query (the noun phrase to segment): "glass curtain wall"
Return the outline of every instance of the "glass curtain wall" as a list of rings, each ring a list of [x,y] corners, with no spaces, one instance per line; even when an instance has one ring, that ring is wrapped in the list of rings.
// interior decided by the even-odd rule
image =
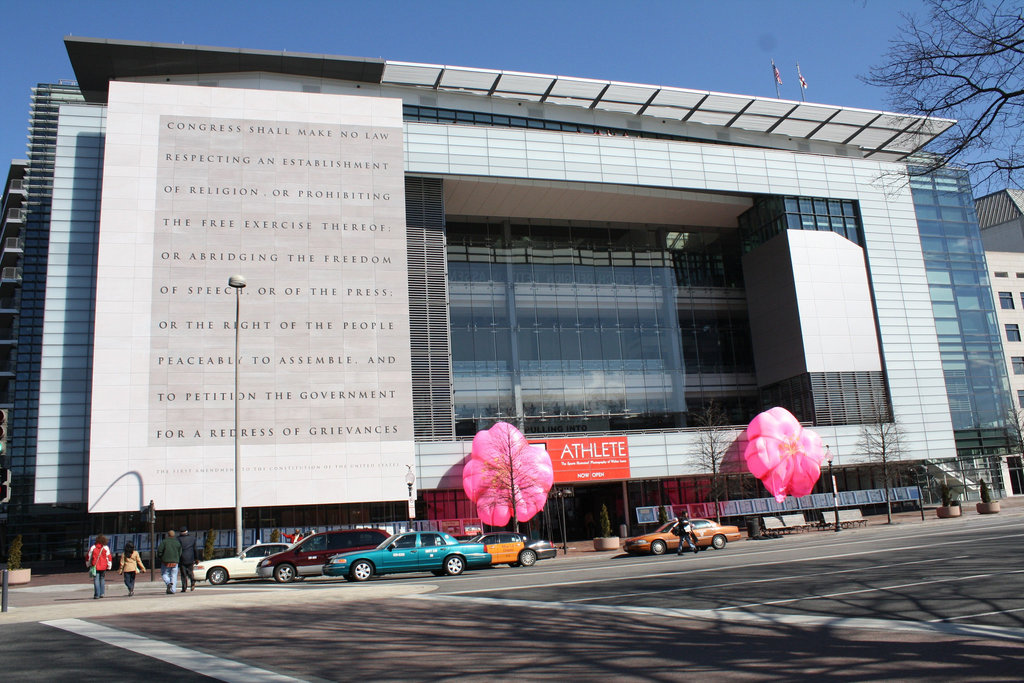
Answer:
[[[913,177],[910,181],[927,273],[954,430],[974,430],[971,440],[981,449],[982,431],[991,430],[1002,433],[1010,400],[1009,389],[995,309],[968,174],[958,170],[944,170],[927,176]],[[969,454],[981,454],[980,449]]]
[[[753,370],[749,331],[744,312],[678,309],[680,282],[699,282],[723,287],[739,278],[738,246],[729,257],[715,239],[681,239],[682,233],[644,226],[550,225],[448,221],[447,228],[453,363],[457,433],[468,436],[500,419],[512,422],[528,433],[586,432],[679,427],[686,425],[688,374],[705,366],[715,373]]]

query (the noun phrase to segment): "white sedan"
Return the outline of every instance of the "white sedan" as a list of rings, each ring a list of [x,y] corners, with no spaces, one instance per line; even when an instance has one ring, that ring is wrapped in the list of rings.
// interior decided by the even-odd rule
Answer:
[[[220,585],[225,583],[230,579],[257,578],[257,564],[270,555],[286,550],[291,546],[286,543],[266,543],[251,546],[245,549],[241,555],[199,562],[194,568],[195,577],[196,581],[208,580],[212,585]]]

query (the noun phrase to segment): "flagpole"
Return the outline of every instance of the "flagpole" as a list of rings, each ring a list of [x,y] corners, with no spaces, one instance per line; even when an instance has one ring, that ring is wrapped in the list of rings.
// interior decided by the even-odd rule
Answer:
[[[781,78],[773,59],[771,61],[772,67],[773,81],[775,82],[775,86],[777,99],[781,99],[780,91],[779,90],[779,85],[781,81]]]
[[[796,66],[798,74],[798,79],[800,88],[801,100],[803,102],[807,101],[805,99],[806,82],[803,77],[800,68],[799,62],[797,62]]]

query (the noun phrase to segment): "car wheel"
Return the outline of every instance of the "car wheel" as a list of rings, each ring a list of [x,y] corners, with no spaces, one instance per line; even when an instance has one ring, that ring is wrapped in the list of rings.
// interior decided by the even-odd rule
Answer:
[[[353,581],[360,582],[366,581],[374,575],[375,571],[372,563],[366,560],[359,560],[353,564],[350,570],[349,575]]]
[[[665,553],[667,549],[666,543],[662,540],[656,540],[651,543],[650,550],[653,555],[661,555]]]
[[[533,566],[537,560],[536,552],[531,549],[523,549],[519,555],[519,564],[526,567]]]
[[[227,570],[221,567],[213,567],[207,573],[207,579],[211,585],[221,585],[227,582],[229,577]]]
[[[727,544],[727,540],[725,536],[720,534],[718,534],[713,537],[711,545],[716,550],[724,548]]]
[[[465,568],[465,561],[461,556],[453,555],[446,558],[444,562],[444,567],[445,573],[449,576],[456,576],[462,573]]]
[[[274,570],[274,579],[279,583],[291,583],[296,577],[296,570],[293,565],[285,563],[277,566]]]

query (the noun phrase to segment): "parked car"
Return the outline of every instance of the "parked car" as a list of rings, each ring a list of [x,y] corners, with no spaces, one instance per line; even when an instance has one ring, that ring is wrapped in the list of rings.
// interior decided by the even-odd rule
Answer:
[[[429,571],[438,576],[444,575],[455,576],[460,574],[467,568],[488,567],[491,563],[491,555],[485,549],[484,544],[459,542],[450,534],[439,532],[406,532],[391,536],[374,549],[342,553],[331,557],[324,567],[323,572],[326,576],[344,577],[350,581],[362,582],[380,574]]]
[[[676,519],[662,525],[653,532],[625,539],[624,548],[627,553],[634,554],[646,554],[661,555],[669,551],[676,551],[681,540],[672,533],[677,523]],[[729,525],[720,525],[711,519],[690,519],[699,549],[713,548],[718,549],[724,548],[729,541],[737,541],[742,537],[738,527]]]
[[[537,539],[531,539],[522,534],[510,532],[492,532],[471,537],[468,542],[485,544],[485,549],[492,555],[492,564],[500,564],[507,563],[511,566],[532,566],[538,559],[549,559],[556,556],[557,551],[551,543],[545,540]]]
[[[284,551],[270,556],[260,562],[258,568],[258,575],[262,578],[273,578],[280,583],[288,583],[301,576],[318,576],[322,575],[324,565],[329,557],[340,552],[350,550],[373,549],[390,536],[381,529],[350,529],[321,532],[305,538]]]
[[[287,550],[289,543],[274,543],[256,544],[245,549],[240,555],[199,562],[194,568],[195,581],[209,581],[211,585],[220,585],[225,583],[229,580],[233,580],[257,577],[257,566],[261,560],[271,555]]]

